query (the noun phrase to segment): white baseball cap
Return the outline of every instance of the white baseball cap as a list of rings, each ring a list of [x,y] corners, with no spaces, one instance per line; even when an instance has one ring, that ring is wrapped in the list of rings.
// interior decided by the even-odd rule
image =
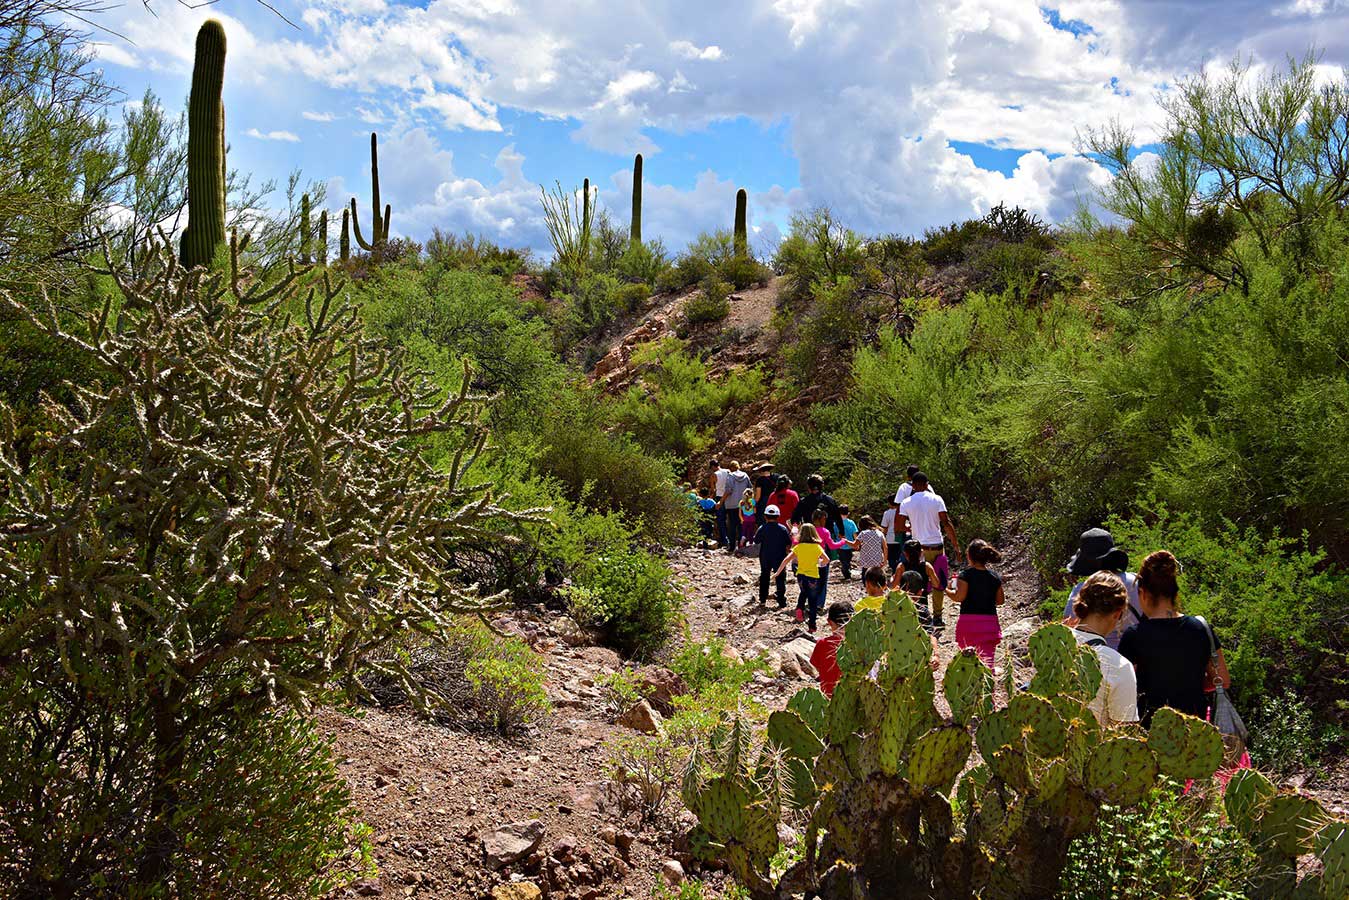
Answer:
[[[769,504],[764,511],[765,516],[771,517],[780,515],[780,511],[777,505]]]

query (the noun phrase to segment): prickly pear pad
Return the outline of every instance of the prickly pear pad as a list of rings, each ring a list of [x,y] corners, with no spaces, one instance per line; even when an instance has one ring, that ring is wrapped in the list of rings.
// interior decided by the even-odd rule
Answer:
[[[907,595],[899,592],[892,592],[886,599],[883,609],[886,643],[887,669],[893,677],[909,677],[928,665],[932,652],[930,638],[922,628],[912,601]]]
[[[1249,840],[1255,839],[1259,820],[1265,806],[1276,793],[1275,787],[1264,775],[1253,769],[1242,769],[1234,773],[1227,786],[1224,795],[1224,806],[1229,822]]]
[[[710,780],[698,793],[696,813],[700,822],[716,840],[723,842],[732,840],[743,841],[747,833],[750,799],[744,788],[729,779],[723,777]]]
[[[826,714],[829,700],[817,687],[811,686],[800,690],[786,703],[786,708],[796,713],[816,735],[823,735],[826,730]]]
[[[1224,748],[1220,732],[1199,718],[1182,714],[1164,706],[1155,713],[1148,735],[1148,746],[1155,754],[1162,772],[1177,779],[1208,779],[1222,764]]]
[[[993,709],[992,697],[993,679],[991,670],[986,666],[973,649],[967,648],[955,657],[947,667],[944,678],[943,691],[956,721],[966,727],[976,718],[987,716]]]
[[[1038,696],[1024,693],[1013,697],[1007,709],[1012,725],[1028,735],[1030,749],[1037,755],[1043,758],[1057,757],[1064,752],[1067,741],[1067,730],[1061,717],[1050,702]]]
[[[885,630],[879,613],[873,610],[864,610],[852,616],[846,627],[844,639],[837,652],[837,664],[843,672],[865,674],[881,656],[885,649]]]
[[[767,737],[770,742],[782,748],[792,757],[805,760],[814,760],[823,750],[823,742],[796,713],[789,710],[774,711],[769,717],[767,724]]]
[[[1310,850],[1312,837],[1327,821],[1326,813],[1315,800],[1298,793],[1273,797],[1266,805],[1257,825],[1257,844],[1275,847],[1282,855],[1291,857],[1298,856]]]
[[[1099,745],[1092,753],[1086,768],[1085,786],[1088,790],[1100,793],[1107,801],[1119,805],[1133,805],[1142,801],[1150,792],[1156,780],[1158,769],[1156,761],[1144,742],[1133,738],[1115,738]]]
[[[1342,822],[1333,822],[1319,829],[1314,839],[1314,849],[1323,866],[1322,883],[1322,893],[1324,897],[1349,897],[1349,824]]]
[[[971,751],[971,740],[967,731],[959,726],[948,726],[935,729],[925,734],[915,742],[909,756],[909,780],[915,789],[922,791],[931,788],[947,791],[964,766]]]

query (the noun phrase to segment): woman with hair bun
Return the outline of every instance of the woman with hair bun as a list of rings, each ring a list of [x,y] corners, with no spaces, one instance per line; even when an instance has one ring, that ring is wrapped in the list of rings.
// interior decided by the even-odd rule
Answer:
[[[1102,680],[1096,697],[1088,704],[1102,725],[1138,721],[1136,674],[1133,665],[1116,650],[1108,646],[1107,637],[1114,632],[1128,605],[1128,591],[1122,579],[1113,572],[1099,571],[1089,576],[1079,587],[1071,610],[1078,621],[1073,633],[1079,643],[1092,647],[1099,659]]]
[[[1164,706],[1202,718],[1206,717],[1209,703],[1205,693],[1206,678],[1225,687],[1231,684],[1221,649],[1214,656],[1210,647],[1211,630],[1205,621],[1181,612],[1178,597],[1179,563],[1169,551],[1161,550],[1148,555],[1138,572],[1138,592],[1141,610],[1147,618],[1125,631],[1118,651],[1135,665],[1141,718],[1147,728],[1154,712]],[[1213,633],[1213,647],[1221,648],[1217,636]]]
[[[994,668],[995,651],[1002,638],[997,610],[1005,601],[1001,575],[987,568],[990,564],[998,562],[1002,555],[986,541],[977,538],[969,544],[966,550],[967,567],[958,574],[954,590],[948,592],[954,604],[960,606],[956,630],[956,643],[963,649],[972,647],[990,668]]]

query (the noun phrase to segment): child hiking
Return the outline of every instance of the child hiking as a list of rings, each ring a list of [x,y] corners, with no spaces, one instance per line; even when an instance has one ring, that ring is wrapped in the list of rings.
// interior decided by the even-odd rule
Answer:
[[[837,663],[837,651],[844,638],[844,630],[854,611],[853,604],[847,601],[837,601],[829,606],[826,619],[830,634],[817,642],[810,658],[810,663],[818,673],[821,691],[827,696],[832,697],[834,689],[841,677],[841,671]]]
[[[814,526],[808,524],[801,526],[798,543],[791,548],[791,552],[778,566],[774,573],[775,577],[784,573],[790,562],[795,561],[800,592],[796,612],[796,619],[799,623],[808,617],[808,631],[813,634],[816,629],[816,620],[821,607],[820,576],[827,567],[827,556]]]
[[[996,672],[994,661],[996,649],[1001,640],[1001,631],[996,608],[1004,603],[1004,593],[1001,576],[986,567],[1002,559],[1000,553],[987,542],[977,538],[967,547],[966,556],[969,565],[959,573],[951,599],[960,608],[956,631],[956,642],[961,649],[973,648],[988,666]]]
[[[785,570],[778,568],[790,558],[792,543],[791,533],[787,527],[779,522],[780,510],[775,504],[768,504],[764,511],[765,523],[756,532],[754,540],[760,547],[759,603],[764,606],[768,600],[770,582],[776,580],[776,597],[779,608],[786,607],[786,579]]]

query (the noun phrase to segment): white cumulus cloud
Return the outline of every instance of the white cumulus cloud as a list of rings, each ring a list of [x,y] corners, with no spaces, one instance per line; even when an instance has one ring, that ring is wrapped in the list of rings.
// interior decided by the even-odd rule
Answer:
[[[245,133],[246,136],[260,140],[288,142],[300,142],[300,137],[292,132],[284,130],[275,130],[263,132],[256,128],[249,128]]]

